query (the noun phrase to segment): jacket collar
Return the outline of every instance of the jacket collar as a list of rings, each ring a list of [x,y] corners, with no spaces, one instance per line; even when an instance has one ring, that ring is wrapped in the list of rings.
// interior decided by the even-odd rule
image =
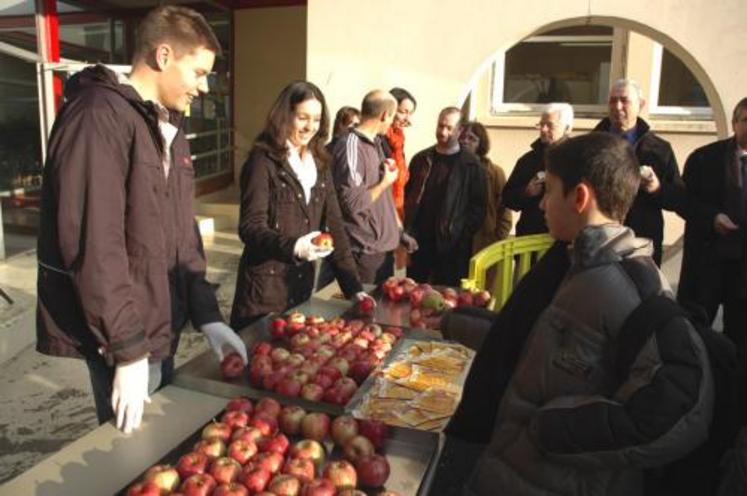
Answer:
[[[636,123],[636,134],[637,136],[636,143],[640,141],[643,136],[650,131],[650,125],[642,118],[638,117]],[[608,117],[601,120],[594,129],[594,131],[611,132],[611,122]]]
[[[653,252],[653,244],[650,240],[636,237],[632,230],[619,224],[610,224],[588,226],[579,233],[570,248],[572,265],[573,270],[577,271],[595,266],[618,262],[625,258],[636,256],[651,256]]]

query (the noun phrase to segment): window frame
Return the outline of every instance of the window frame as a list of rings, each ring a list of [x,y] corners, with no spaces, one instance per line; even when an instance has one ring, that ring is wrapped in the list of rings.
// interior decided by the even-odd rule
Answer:
[[[650,82],[648,103],[649,113],[652,117],[665,118],[683,118],[691,120],[713,120],[714,116],[712,106],[704,107],[682,106],[673,106],[659,105],[658,101],[660,92],[662,63],[664,49],[663,45],[654,41],[652,51],[651,79]]]
[[[506,50],[497,54],[491,66],[490,105],[490,115],[495,116],[536,114],[542,111],[547,103],[504,103],[503,98],[505,86],[505,62]],[[609,42],[611,49],[614,42],[612,33],[608,35],[544,35],[534,36],[521,41],[520,43],[566,43],[579,46]],[[591,114],[590,115],[604,114],[608,111],[606,103],[600,104],[572,104],[577,115]],[[612,64],[612,56],[609,63]]]

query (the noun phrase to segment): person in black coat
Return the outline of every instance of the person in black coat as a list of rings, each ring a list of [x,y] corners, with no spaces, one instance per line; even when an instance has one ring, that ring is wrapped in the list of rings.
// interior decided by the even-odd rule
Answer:
[[[688,157],[683,174],[687,198],[684,250],[678,294],[678,299],[683,303],[696,303],[705,309],[711,322],[715,318],[719,305],[723,305],[724,332],[734,341],[741,357],[747,358],[747,188],[747,98],[743,98],[735,107],[732,122],[734,137],[718,141],[697,149]]]
[[[539,205],[544,192],[544,154],[548,146],[561,141],[568,137],[573,127],[574,115],[573,108],[568,103],[550,103],[544,109],[538,125],[540,137],[531,144],[531,150],[519,158],[503,190],[503,205],[521,214],[516,226],[516,235],[520,236],[543,233],[547,232],[544,215]]]
[[[664,224],[662,209],[678,212],[682,215],[685,194],[676,159],[670,143],[654,134],[647,122],[638,117],[646,102],[639,84],[633,80],[622,79],[615,82],[610,90],[608,105],[609,109],[608,117],[599,122],[593,131],[614,133],[627,140],[633,148],[641,166],[641,187],[623,224],[633,229],[637,236],[651,239],[654,244],[653,258],[657,265],[661,266]]]

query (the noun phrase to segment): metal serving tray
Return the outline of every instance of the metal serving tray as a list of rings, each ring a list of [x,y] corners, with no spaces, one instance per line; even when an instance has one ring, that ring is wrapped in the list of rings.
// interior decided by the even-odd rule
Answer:
[[[249,383],[248,374],[244,374],[240,377],[229,381],[223,378],[220,369],[220,365],[211,351],[206,351],[178,368],[172,384],[185,388],[228,398],[241,396],[258,397],[271,397],[286,403],[299,405],[305,409],[325,412],[334,415],[339,415],[347,411],[355,396],[345,405],[340,405],[323,402],[312,402],[299,397],[292,398],[267,390],[255,388]],[[299,311],[307,315],[317,314],[329,320],[339,315],[349,306],[349,302],[342,306],[337,302],[312,299],[288,312]],[[270,323],[275,316],[267,316],[240,331],[239,334],[249,350],[259,341],[269,341],[273,339],[269,331]],[[433,332],[417,329],[405,329],[404,337],[414,339],[433,339]],[[395,354],[393,349],[390,355]]]
[[[390,427],[390,434],[385,443],[382,453],[386,455],[390,465],[390,475],[385,486],[387,490],[394,491],[403,496],[425,496],[429,493],[430,487],[444,442],[443,436],[439,434],[398,427]],[[206,419],[204,424],[170,451],[155,464],[176,464],[180,456],[190,452],[195,443],[200,440],[202,429],[213,419]],[[324,443],[328,453],[328,460],[341,458],[340,450],[334,447],[332,441],[328,439]],[[124,496],[130,486],[141,479],[148,467],[145,467],[140,475],[116,494],[120,496]],[[372,495],[381,492],[381,487],[366,493]],[[223,410],[216,412],[214,418],[218,418],[223,414]],[[247,395],[255,401],[261,396]],[[301,438],[293,437],[290,442],[295,442]],[[291,402],[281,401],[281,404],[291,404]]]

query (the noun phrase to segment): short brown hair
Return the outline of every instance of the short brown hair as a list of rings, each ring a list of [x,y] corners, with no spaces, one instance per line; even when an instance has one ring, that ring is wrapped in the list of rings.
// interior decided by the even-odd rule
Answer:
[[[478,138],[479,142],[475,152],[478,157],[485,158],[490,150],[490,140],[486,128],[480,123],[476,121],[469,121],[464,124],[462,128],[462,132],[472,132]]]
[[[739,118],[742,111],[746,109],[747,109],[747,97],[745,97],[740,100],[736,105],[733,111],[732,119],[732,123],[736,123]]]
[[[137,62],[148,58],[148,56],[154,53],[159,44],[168,43],[173,47],[178,56],[202,47],[213,52],[217,55],[222,55],[222,50],[220,44],[212,29],[203,16],[192,9],[176,6],[163,6],[150,11],[138,26],[133,62]]]
[[[566,195],[583,181],[590,185],[595,194],[599,210],[612,219],[623,222],[639,189],[640,179],[640,170],[638,160],[633,149],[627,141],[610,133],[594,132],[565,140],[547,149],[545,159],[547,172],[559,177]]]

